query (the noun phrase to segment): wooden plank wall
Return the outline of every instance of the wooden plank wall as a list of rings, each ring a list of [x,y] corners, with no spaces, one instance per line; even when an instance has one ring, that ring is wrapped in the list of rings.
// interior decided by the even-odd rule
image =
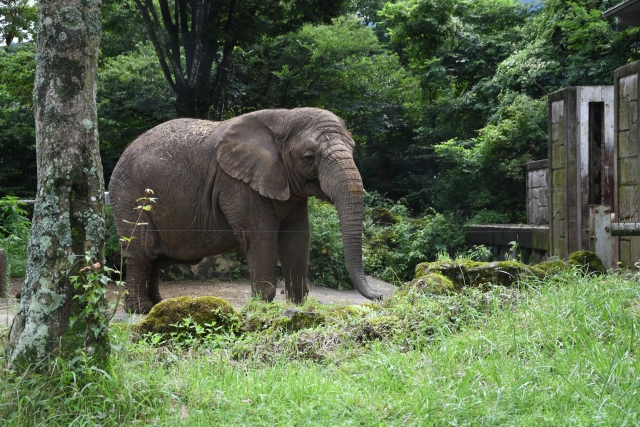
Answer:
[[[565,172],[566,164],[565,159],[566,121],[565,94],[563,90],[549,95],[548,100],[548,128],[550,183],[550,230],[549,234],[550,246],[550,255],[556,255],[563,258],[567,257],[566,248],[566,227],[565,223],[566,215],[565,192],[566,183]]]

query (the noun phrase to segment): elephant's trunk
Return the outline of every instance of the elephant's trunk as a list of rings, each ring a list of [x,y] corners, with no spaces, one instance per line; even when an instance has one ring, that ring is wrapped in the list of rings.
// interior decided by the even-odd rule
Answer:
[[[365,277],[362,256],[363,211],[364,201],[364,190],[361,178],[350,152],[340,151],[329,157],[319,171],[319,178],[322,190],[329,196],[334,203],[338,212],[341,228],[345,258],[350,277],[357,290],[365,297],[369,299],[380,299],[382,295],[372,290]]]

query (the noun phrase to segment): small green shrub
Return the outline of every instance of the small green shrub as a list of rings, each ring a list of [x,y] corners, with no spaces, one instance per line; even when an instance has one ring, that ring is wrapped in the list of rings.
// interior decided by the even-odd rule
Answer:
[[[27,248],[30,231],[30,222],[27,216],[27,212],[22,208],[26,205],[18,201],[18,197],[6,196],[0,200],[0,248],[5,249],[7,260],[7,275],[10,277],[24,277],[26,273],[27,255]]]
[[[396,222],[384,224],[377,222],[369,215],[373,212],[377,214],[376,208],[367,210],[365,217],[365,228],[363,249],[365,269],[366,273],[388,281],[399,282],[410,280],[413,276],[416,265],[421,262],[435,260],[440,252],[453,253],[461,250],[465,245],[465,237],[463,228],[455,224],[452,217],[429,211],[419,218],[410,218],[407,208],[399,203],[389,208],[390,213],[395,216]]]
[[[346,265],[344,256],[340,225],[336,208],[330,204],[310,197],[309,202],[309,213],[311,234],[309,268],[310,277],[316,285],[340,289],[348,289],[353,288]]]

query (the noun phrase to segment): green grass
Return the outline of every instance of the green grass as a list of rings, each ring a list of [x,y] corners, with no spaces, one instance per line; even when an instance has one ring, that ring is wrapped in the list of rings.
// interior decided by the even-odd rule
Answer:
[[[33,375],[18,377],[4,374],[0,386],[0,418],[3,426],[54,425],[203,425],[263,426],[338,425],[360,426],[381,425],[512,425],[516,426],[563,425],[637,425],[640,421],[640,369],[637,334],[640,311],[640,284],[637,276],[613,275],[583,278],[574,270],[550,280],[523,285],[521,289],[492,288],[485,292],[476,289],[452,296],[433,296],[405,291],[378,307],[337,310],[311,302],[304,309],[321,311],[328,317],[326,326],[289,333],[274,331],[250,333],[240,340],[207,341],[192,349],[170,344],[158,348],[137,339],[124,324],[112,328],[113,368],[109,374],[93,371],[80,372],[58,364],[49,376]],[[274,313],[259,303],[251,303],[248,314]]]

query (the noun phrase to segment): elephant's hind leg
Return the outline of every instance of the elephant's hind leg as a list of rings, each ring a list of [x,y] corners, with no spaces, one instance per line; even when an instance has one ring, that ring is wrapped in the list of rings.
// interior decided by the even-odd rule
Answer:
[[[131,259],[127,259],[127,272],[128,276],[125,288],[126,292],[125,301],[125,310],[137,314],[147,314],[155,304],[150,297],[149,286],[152,282],[151,276],[152,262]]]

